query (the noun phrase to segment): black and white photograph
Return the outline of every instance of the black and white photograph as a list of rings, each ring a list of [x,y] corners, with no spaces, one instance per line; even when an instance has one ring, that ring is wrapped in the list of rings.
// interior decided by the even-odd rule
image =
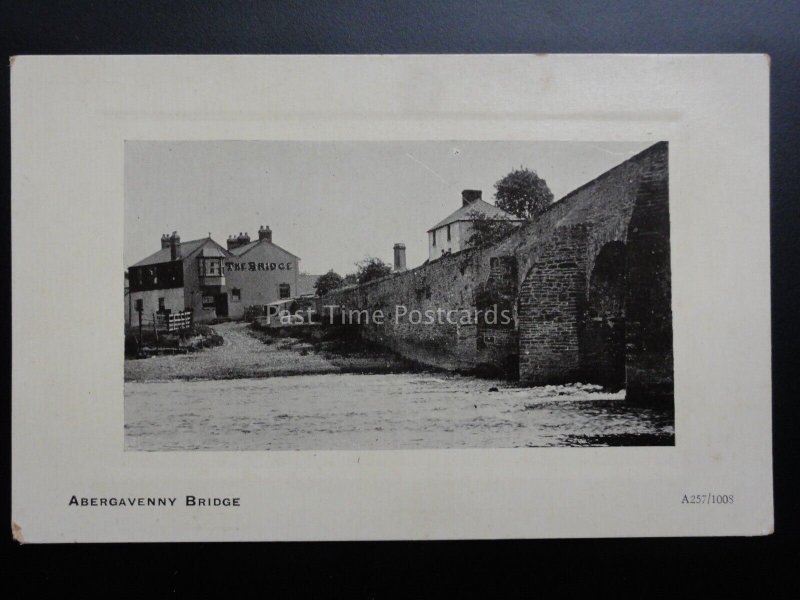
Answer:
[[[126,451],[373,450],[630,446],[675,446],[668,142],[488,141],[177,141],[126,140],[124,147],[124,446]]]
[[[22,56],[12,66],[13,359],[13,535],[28,542],[108,542],[411,540],[768,535],[772,530],[769,184],[769,58],[762,55],[528,55],[448,56]]]

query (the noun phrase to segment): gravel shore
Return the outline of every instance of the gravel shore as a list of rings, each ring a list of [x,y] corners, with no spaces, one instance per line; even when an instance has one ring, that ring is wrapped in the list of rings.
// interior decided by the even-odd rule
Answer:
[[[251,330],[248,323],[230,322],[212,326],[214,330],[225,339],[223,345],[188,354],[156,356],[145,359],[130,359],[125,361],[125,382],[189,380],[245,379],[295,375],[350,373],[373,373],[402,372],[405,366],[388,354],[339,354],[322,350],[309,343],[291,338],[270,338],[265,334]]]

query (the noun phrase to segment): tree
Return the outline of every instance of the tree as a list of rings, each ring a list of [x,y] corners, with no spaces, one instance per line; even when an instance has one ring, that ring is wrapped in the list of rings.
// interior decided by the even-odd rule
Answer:
[[[328,292],[341,286],[344,280],[339,274],[332,270],[330,270],[318,278],[314,285],[317,296],[323,296],[328,293]]]
[[[485,215],[476,211],[468,213],[471,224],[471,231],[469,236],[466,241],[466,245],[470,247],[478,247],[489,246],[499,242],[506,238],[518,225],[517,223],[507,219],[499,219]]]
[[[540,178],[535,171],[521,167],[514,170],[495,183],[495,203],[499,208],[530,222],[547,209],[553,200],[553,195],[544,179]]]
[[[389,275],[392,271],[392,267],[378,258],[372,257],[368,257],[356,264],[357,269],[355,276],[357,283],[361,284]]]

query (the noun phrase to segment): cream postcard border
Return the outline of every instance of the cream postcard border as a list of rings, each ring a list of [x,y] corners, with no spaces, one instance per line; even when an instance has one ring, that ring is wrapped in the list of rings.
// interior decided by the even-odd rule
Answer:
[[[29,542],[292,540],[758,535],[772,531],[769,221],[768,57],[761,55],[414,55],[406,56],[20,56],[11,65],[13,382],[12,417],[12,515],[17,536]],[[123,146],[125,140],[210,140],[669,140],[676,430],[675,447],[279,452],[124,452],[123,447]],[[71,496],[179,496],[240,496],[240,508],[79,508],[67,506]],[[733,505],[687,505],[680,502],[684,494],[734,494]]]

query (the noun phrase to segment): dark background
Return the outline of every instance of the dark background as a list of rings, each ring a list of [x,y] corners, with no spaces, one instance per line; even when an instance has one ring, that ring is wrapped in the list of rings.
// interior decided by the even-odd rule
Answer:
[[[768,53],[771,57],[771,182],[774,434],[776,534],[765,538],[650,540],[564,540],[546,541],[308,544],[225,544],[17,546],[7,529],[3,541],[2,573],[31,592],[43,585],[65,592],[95,587],[117,593],[149,588],[166,594],[191,590],[228,595],[242,583],[263,594],[297,595],[314,586],[327,596],[381,597],[403,590],[406,595],[496,595],[501,587],[518,596],[533,596],[550,586],[563,593],[588,585],[589,593],[637,591],[644,595],[755,590],[766,596],[778,587],[786,559],[797,569],[796,425],[798,421],[798,342],[797,311],[800,172],[797,159],[800,134],[800,1],[651,1],[431,2],[303,1],[263,2],[202,0],[161,2],[124,0],[51,2],[23,0],[0,2],[2,55],[27,54],[294,53],[714,53],[719,52]],[[0,149],[3,251],[10,257],[9,73],[7,67],[0,79]],[[10,317],[2,320],[6,401],[3,405],[3,512],[10,523]],[[0,314],[10,315],[10,260],[0,261],[4,288]]]

